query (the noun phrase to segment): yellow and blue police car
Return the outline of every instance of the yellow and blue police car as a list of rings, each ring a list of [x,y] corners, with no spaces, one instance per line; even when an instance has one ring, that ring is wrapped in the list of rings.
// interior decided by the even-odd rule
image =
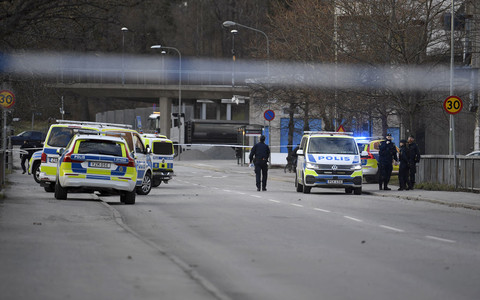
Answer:
[[[160,185],[162,181],[166,183],[173,178],[174,172],[173,168],[174,162],[174,149],[173,142],[163,135],[155,134],[141,134],[142,138],[146,146],[150,148],[152,153],[153,173],[153,177],[152,186],[156,187]]]
[[[126,204],[135,204],[137,173],[135,167],[135,161],[130,153],[126,142],[123,138],[99,135],[85,134],[79,133],[74,136],[65,148],[61,148],[56,152],[60,155],[58,159],[54,198],[62,200],[66,199],[69,192],[83,192],[92,193],[96,191],[120,194],[120,201]]]
[[[378,182],[379,177],[378,172],[378,163],[377,159],[379,158],[379,146],[383,139],[376,137],[371,138],[369,137],[357,137],[356,139],[361,155],[361,161],[364,180],[368,183],[374,183]],[[392,175],[398,175],[399,167],[398,162],[394,161]],[[397,152],[399,152],[399,148],[397,146]]]
[[[312,187],[333,188],[344,188],[346,193],[353,193],[359,196],[362,192],[362,170],[359,150],[354,138],[350,133],[327,132],[305,131],[298,150],[297,168],[295,184],[297,192],[310,193]]]

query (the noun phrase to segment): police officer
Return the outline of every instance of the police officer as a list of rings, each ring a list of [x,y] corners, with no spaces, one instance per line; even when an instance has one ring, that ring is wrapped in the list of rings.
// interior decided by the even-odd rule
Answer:
[[[398,176],[399,180],[399,184],[400,186],[398,190],[404,190],[409,188],[407,188],[408,176],[409,169],[408,156],[408,150],[406,145],[407,141],[405,140],[400,140],[399,159],[399,172]]]
[[[260,138],[260,142],[254,145],[251,151],[249,156],[250,164],[254,161],[256,177],[256,181],[257,191],[260,191],[260,187],[264,191],[266,191],[267,178],[268,172],[268,167],[267,163],[270,156],[270,151],[269,147],[265,143],[265,136],[262,135]]]
[[[21,160],[21,165],[23,172],[22,174],[25,174],[27,169],[25,165],[25,162],[28,162],[30,159],[34,151],[35,145],[30,143],[28,140],[25,140],[21,147],[19,148],[21,149],[27,152],[28,153],[22,153],[20,154]]]
[[[392,140],[392,137],[390,133],[388,133],[385,140],[380,143],[379,150],[379,158],[378,162],[379,166],[379,188],[381,191],[383,187],[384,190],[392,190],[388,186],[393,168],[392,164],[393,160],[398,161],[397,154],[397,150],[395,145]]]
[[[408,137],[407,144],[408,154],[409,176],[407,183],[408,181],[408,188],[406,188],[412,190],[414,189],[415,179],[416,169],[416,165],[420,160],[420,153],[419,149],[417,145],[414,141],[414,137],[415,136],[411,135]]]

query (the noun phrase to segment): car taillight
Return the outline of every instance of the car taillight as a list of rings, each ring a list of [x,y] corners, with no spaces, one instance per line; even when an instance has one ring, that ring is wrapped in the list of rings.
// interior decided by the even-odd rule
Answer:
[[[42,152],[41,157],[41,163],[46,163],[47,161],[47,156],[45,152]]]
[[[131,167],[135,167],[135,160],[129,156],[131,155],[129,154],[127,154],[128,162],[127,164],[117,164],[120,166]]]
[[[368,154],[367,159],[375,159],[374,155],[370,152],[370,144],[367,148],[367,152]]]

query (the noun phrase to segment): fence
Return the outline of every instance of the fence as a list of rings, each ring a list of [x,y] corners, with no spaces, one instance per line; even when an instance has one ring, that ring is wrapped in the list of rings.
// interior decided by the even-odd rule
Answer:
[[[458,188],[475,190],[480,190],[480,157],[475,157],[457,156],[457,168],[455,168],[454,157],[451,155],[424,155],[422,158],[418,166],[418,182],[424,182],[444,184],[455,186],[455,170],[457,170],[456,177]]]

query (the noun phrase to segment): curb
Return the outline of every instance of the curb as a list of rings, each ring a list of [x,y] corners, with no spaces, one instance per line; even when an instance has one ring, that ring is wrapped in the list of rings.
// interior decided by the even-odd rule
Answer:
[[[362,193],[364,194],[376,196],[381,197],[388,197],[401,199],[413,201],[417,201],[428,202],[430,203],[443,205],[456,208],[463,208],[475,210],[480,210],[480,205],[474,205],[462,203],[454,202],[448,202],[440,200],[426,198],[420,197],[411,196],[395,195],[391,195],[383,194],[375,192],[363,191]]]

